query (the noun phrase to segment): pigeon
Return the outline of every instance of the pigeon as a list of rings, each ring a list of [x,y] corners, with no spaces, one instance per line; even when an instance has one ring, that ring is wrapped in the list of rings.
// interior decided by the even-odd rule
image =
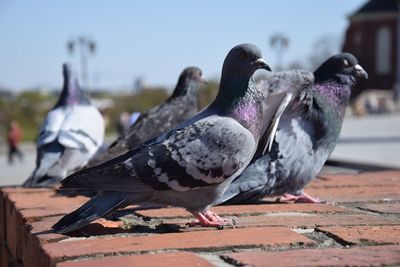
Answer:
[[[64,85],[60,96],[56,104],[47,115],[41,128],[37,141],[37,152],[36,167],[32,174],[23,184],[24,187],[46,187],[56,185],[69,173],[84,166],[102,145],[104,136],[104,121],[102,116],[97,108],[93,106],[85,96],[80,88],[76,78],[69,65],[65,64],[63,66]]]
[[[258,69],[271,70],[261,55],[261,51],[253,44],[240,44],[231,49],[224,60],[218,94],[215,99],[206,109],[185,121],[173,129],[130,150],[126,153],[96,166],[78,171],[63,180],[60,190],[92,190],[100,192],[78,209],[66,215],[52,227],[57,233],[67,233],[84,226],[96,219],[131,204],[150,203],[183,207],[194,215],[198,220],[193,223],[203,226],[219,226],[230,223],[208,210],[224,191],[232,180],[249,164],[256,150],[261,131],[262,107],[263,95],[255,86],[252,75]]]
[[[279,200],[307,203],[315,203],[321,201],[305,193],[303,189],[319,172],[334,149],[340,133],[345,113],[346,107],[349,103],[351,89],[356,83],[358,78],[368,78],[366,71],[359,65],[357,60],[352,54],[342,53],[331,57],[320,66],[313,74],[304,72],[304,80],[290,74],[286,75],[284,85],[298,87],[300,90],[296,97],[286,108],[282,115],[275,134],[269,148],[265,149],[265,139],[271,140],[270,136],[264,134],[260,141],[260,146],[251,163],[230,185],[223,195],[217,202],[231,204],[245,202],[253,202],[265,197],[283,196]],[[269,86],[277,86],[273,82]]]
[[[128,131],[111,144],[108,149],[92,158],[87,166],[92,166],[97,165],[110,159],[125,153],[130,149],[173,128],[198,112],[197,99],[197,89],[206,82],[202,77],[202,73],[200,69],[196,67],[188,67],[183,70],[174,91],[170,97],[163,103],[144,112],[128,130]]]

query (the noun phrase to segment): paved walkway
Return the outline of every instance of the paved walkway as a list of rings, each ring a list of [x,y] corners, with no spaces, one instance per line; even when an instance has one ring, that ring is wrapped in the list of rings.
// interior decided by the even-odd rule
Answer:
[[[67,235],[56,234],[49,231],[50,227],[65,214],[75,209],[88,199],[81,197],[64,197],[56,195],[52,189],[35,189],[3,188],[0,192],[0,236],[2,241],[0,266],[5,266],[10,261],[27,267],[34,266],[82,267],[97,266],[161,266],[165,267],[188,266],[339,266],[400,266],[400,171],[356,174],[326,174],[311,183],[306,192],[323,200],[336,201],[338,205],[324,204],[280,204],[265,202],[249,205],[238,205],[215,207],[214,210],[224,217],[235,219],[237,223],[234,227],[226,227],[220,230],[213,228],[189,227],[185,224],[191,220],[191,215],[184,210],[177,208],[150,209],[125,212],[122,220],[98,220],[88,226]]]
[[[400,113],[395,114],[358,117],[346,117],[344,123],[339,143],[336,147],[331,159],[356,163],[370,164],[383,167],[394,168],[400,169]]]
[[[358,117],[346,117],[343,128],[341,138],[332,156],[334,160],[358,163],[370,164],[383,167],[400,169],[400,112],[399,114],[378,116]],[[35,147],[33,143],[28,143],[21,146],[25,156],[25,160],[21,163],[17,161],[14,165],[7,165],[6,152],[4,146],[0,148],[0,186],[21,184],[31,173],[35,165]],[[330,172],[338,170],[330,168],[325,170]],[[108,138],[109,142],[113,138]],[[347,172],[352,170],[346,170]]]

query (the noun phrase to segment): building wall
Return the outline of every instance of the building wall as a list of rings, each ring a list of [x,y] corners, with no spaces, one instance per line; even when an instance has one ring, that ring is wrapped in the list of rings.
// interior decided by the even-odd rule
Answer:
[[[361,65],[365,68],[369,75],[369,79],[360,81],[357,87],[353,91],[353,97],[367,89],[392,89],[395,82],[396,65],[397,63],[396,59],[397,33],[397,19],[392,17],[392,18],[367,19],[359,20],[355,19],[350,21],[350,25],[345,34],[345,41],[343,47],[343,51],[352,53],[357,57]],[[390,64],[391,68],[389,73],[386,74],[378,73],[376,68],[377,62],[377,36],[378,32],[383,26],[390,30]]]

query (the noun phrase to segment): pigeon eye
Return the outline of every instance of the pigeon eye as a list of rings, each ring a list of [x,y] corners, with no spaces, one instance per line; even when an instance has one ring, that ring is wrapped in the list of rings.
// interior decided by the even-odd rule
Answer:
[[[348,60],[344,59],[343,62],[344,66],[347,66],[345,67],[349,66],[349,64]]]
[[[240,52],[240,58],[243,59],[247,59],[248,58],[248,54],[245,52]]]

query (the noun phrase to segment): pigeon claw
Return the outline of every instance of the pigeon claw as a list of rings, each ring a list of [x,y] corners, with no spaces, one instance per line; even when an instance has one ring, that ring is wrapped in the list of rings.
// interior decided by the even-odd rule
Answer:
[[[300,195],[285,194],[276,201],[279,202],[287,202],[294,201],[294,203],[324,203],[319,198],[315,198],[305,193],[304,193]]]
[[[232,221],[225,219],[222,218],[214,212],[208,211],[204,212],[200,212],[196,214],[196,219],[187,225],[191,226],[214,227],[221,228],[226,225],[232,225],[233,223]]]

